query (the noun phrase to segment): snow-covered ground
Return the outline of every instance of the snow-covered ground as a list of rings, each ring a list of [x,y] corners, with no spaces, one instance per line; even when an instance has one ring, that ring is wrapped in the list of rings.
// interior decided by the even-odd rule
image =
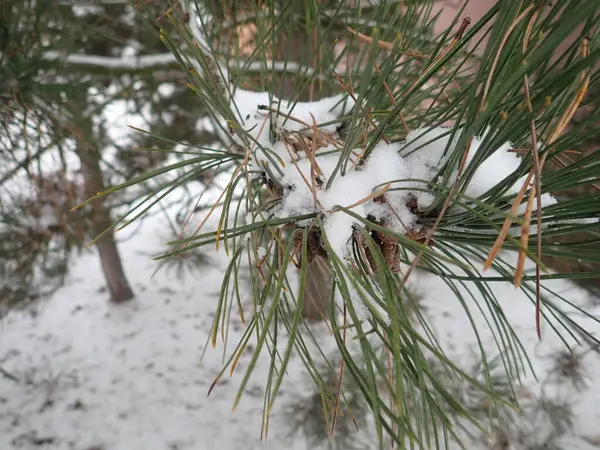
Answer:
[[[231,411],[234,390],[238,383],[237,377],[223,380],[208,399],[207,391],[221,365],[222,349],[209,350],[201,364],[200,359],[210,326],[222,272],[219,255],[200,273],[181,282],[170,272],[160,271],[152,277],[157,264],[149,257],[161,251],[159,238],[165,229],[157,220],[147,220],[141,229],[121,246],[126,270],[137,295],[135,301],[121,305],[108,304],[98,257],[90,252],[73,261],[68,284],[33,314],[27,312],[10,314],[0,326],[0,365],[20,379],[18,383],[0,377],[0,449],[20,448],[85,449],[226,449],[259,447],[262,389],[260,383],[250,383],[246,395],[235,412]],[[235,324],[232,329],[241,330],[241,324]],[[274,448],[272,442],[263,448]]]
[[[13,312],[0,325],[0,366],[17,377],[18,382],[0,376],[0,449],[31,448],[89,450],[282,448],[291,446],[281,441],[283,425],[275,407],[270,439],[260,442],[261,413],[266,365],[258,367],[238,408],[230,409],[246,362],[243,358],[232,378],[225,377],[207,399],[207,391],[222,363],[222,346],[208,350],[200,363],[210,327],[226,256],[210,251],[211,263],[200,272],[181,281],[163,269],[152,276],[157,266],[149,257],[160,252],[165,227],[160,216],[152,216],[121,245],[126,270],[137,294],[135,301],[120,305],[108,304],[97,256],[91,252],[73,260],[67,285],[33,311]],[[430,317],[442,340],[450,344],[459,361],[472,350],[472,334],[466,318],[443,283],[432,276],[414,274]],[[495,291],[528,350],[539,368],[545,365],[543,357],[557,348],[557,341],[546,329],[542,343],[537,342],[532,304],[508,283],[495,285]],[[575,436],[593,439],[600,421],[600,364],[595,354],[585,360],[591,387],[577,398]],[[301,393],[311,388],[301,381],[302,363],[295,357],[289,369],[291,380],[284,384],[279,405],[284,405],[289,393]],[[573,301],[584,303],[587,295],[568,281],[554,281],[552,287]],[[235,321],[230,342],[235,343],[244,326]],[[569,448],[595,448],[574,437]],[[305,442],[297,441],[293,447],[306,448]],[[528,386],[535,391],[534,381]]]

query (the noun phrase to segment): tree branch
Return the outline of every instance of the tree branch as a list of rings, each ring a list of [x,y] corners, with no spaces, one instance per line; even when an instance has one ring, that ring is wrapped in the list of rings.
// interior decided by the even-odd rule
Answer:
[[[129,0],[60,0],[57,2],[61,5],[85,6],[94,6],[106,4],[130,4]]]
[[[177,61],[172,53],[164,53],[138,56],[134,57],[110,57],[94,55],[76,54],[72,54],[62,55],[55,51],[48,51],[43,54],[43,59],[49,61],[61,61],[71,65],[81,66],[82,68],[99,69],[110,71],[125,71],[127,72],[151,69],[158,69],[179,67]]]
[[[128,57],[111,57],[81,54],[61,54],[55,51],[48,51],[43,54],[43,59],[49,61],[58,61],[93,72],[103,71],[108,72],[135,72],[148,70],[181,69],[173,53],[165,53]],[[274,61],[255,61],[249,62],[241,60],[232,60],[228,64],[231,69],[247,72],[262,72],[265,66],[267,71],[273,70],[277,72],[303,76],[310,76],[314,73],[315,69],[292,62]],[[335,69],[340,74],[344,74],[345,69]]]

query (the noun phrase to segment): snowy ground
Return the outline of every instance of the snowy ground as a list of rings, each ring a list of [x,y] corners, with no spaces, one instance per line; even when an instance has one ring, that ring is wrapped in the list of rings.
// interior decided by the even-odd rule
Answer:
[[[162,225],[158,217],[145,220],[143,227],[121,245],[125,266],[137,294],[136,301],[122,305],[110,305],[106,300],[98,259],[93,253],[81,256],[73,262],[68,284],[33,312],[14,312],[5,319],[0,329],[0,365],[18,377],[18,382],[0,377],[0,449],[31,448],[91,450],[280,448],[284,445],[277,435],[263,443],[259,441],[264,370],[257,370],[238,409],[230,411],[241,375],[225,379],[208,399],[206,393],[221,364],[222,348],[208,350],[203,362],[199,362],[209,329],[225,256],[220,254],[211,255],[213,263],[200,273],[181,282],[171,273],[160,271],[152,278],[156,266],[149,256],[160,251]],[[450,343],[459,358],[467,354],[472,343],[470,328],[449,292],[434,277],[417,275],[431,317],[443,340]],[[557,347],[549,332],[543,343],[537,345],[532,309],[528,301],[510,286],[502,284],[496,290],[528,351],[543,356]],[[600,388],[600,365],[594,354],[587,365],[591,388],[577,400],[576,436],[594,437],[600,422]],[[575,301],[584,302],[585,294],[568,282],[554,282],[554,288]],[[284,384],[281,405],[289,392],[309,389],[297,381]],[[295,359],[289,373],[300,372],[301,362]],[[574,439],[570,448],[587,448],[580,439]],[[272,430],[281,429],[275,409]],[[305,443],[297,441],[295,448],[306,448]],[[233,328],[239,333],[243,326],[238,323]],[[541,368],[543,360],[535,359]]]
[[[0,342],[0,360],[3,367],[19,377],[19,383],[0,378],[0,449],[19,448],[88,449],[159,449],[255,447],[259,445],[261,387],[251,384],[239,408],[232,414],[232,393],[237,380],[225,380],[207,400],[207,390],[221,364],[221,351],[209,351],[201,366],[199,362],[211,321],[211,311],[218,292],[221,271],[218,259],[195,279],[188,277],[183,283],[161,270],[152,278],[156,265],[148,255],[160,252],[158,237],[165,227],[153,228],[150,221],[122,246],[126,269],[137,295],[136,301],[122,305],[107,304],[98,257],[89,253],[74,261],[68,283],[34,314],[13,312],[1,325]]]

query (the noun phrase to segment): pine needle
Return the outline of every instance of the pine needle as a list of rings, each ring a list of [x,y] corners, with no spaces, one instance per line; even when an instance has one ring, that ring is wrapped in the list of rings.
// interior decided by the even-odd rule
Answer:
[[[515,287],[520,287],[524,271],[524,266],[526,259],[526,252],[528,244],[530,229],[531,218],[532,214],[536,191],[535,185],[533,185],[530,192],[527,204],[527,208],[524,216],[524,220],[522,225],[520,243],[521,241],[521,247],[519,251],[514,283]]]

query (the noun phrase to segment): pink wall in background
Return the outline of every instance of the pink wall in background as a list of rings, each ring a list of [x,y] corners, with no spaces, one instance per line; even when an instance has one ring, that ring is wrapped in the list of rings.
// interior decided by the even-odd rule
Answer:
[[[437,34],[443,31],[449,26],[464,3],[462,0],[440,0],[433,6],[433,15],[441,11],[439,19],[436,23],[434,29]],[[496,0],[470,0],[461,16],[465,17],[470,14],[473,23],[481,19],[490,8],[496,4]],[[560,54],[568,48],[579,35],[581,27],[573,31],[571,36],[562,43],[557,49],[557,54]],[[600,1],[598,0],[581,0],[584,1]],[[600,6],[597,13],[600,14]],[[481,49],[485,48],[482,44]]]
[[[436,24],[435,29],[438,34],[449,26],[460,9],[463,3],[459,0],[439,0],[433,8],[433,14],[435,15],[441,10],[442,12],[440,17]],[[495,4],[495,0],[471,0],[465,9],[463,16],[470,15],[473,23],[474,23],[481,19],[490,8]]]

